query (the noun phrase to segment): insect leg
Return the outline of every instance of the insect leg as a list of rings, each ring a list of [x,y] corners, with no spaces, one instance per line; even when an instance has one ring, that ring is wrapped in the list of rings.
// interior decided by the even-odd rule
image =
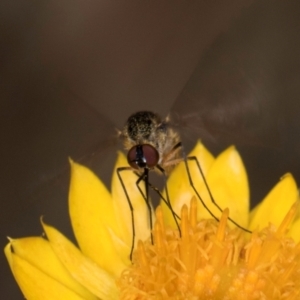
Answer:
[[[148,168],[144,168],[144,172],[139,177],[137,181],[136,180],[136,185],[140,192],[147,206],[149,214],[149,221],[150,225],[151,241],[153,245],[153,237],[152,233],[153,225],[152,214],[152,210],[151,205],[149,199],[149,179],[148,181],[149,175],[149,170]],[[139,183],[143,180],[145,183],[145,189],[146,193],[145,195],[139,185]],[[137,172],[136,174],[138,175]]]
[[[186,157],[185,162],[186,167],[190,183],[194,191],[197,195],[199,199],[203,205],[211,215],[214,219],[215,218],[218,222],[219,220],[208,208],[203,200],[194,186],[194,184],[190,174],[187,161],[189,160],[195,162],[200,173],[206,188],[209,194],[209,196],[211,201],[220,211],[221,212],[223,211],[221,207],[219,206],[215,200],[209,187],[205,177],[203,171],[197,158],[198,157],[192,156],[188,157]],[[252,233],[251,231],[247,229],[240,225],[232,219],[233,218],[228,217],[229,220],[238,227],[243,230],[247,232]]]
[[[132,241],[130,253],[130,260],[132,260],[132,255],[135,243],[135,230],[134,213],[134,209],[129,196],[126,188],[124,184],[123,180],[121,176],[121,172],[124,171],[132,171],[132,168],[130,167],[119,167],[121,168],[117,168],[117,174],[122,187],[126,197],[130,210],[131,214],[132,230]]]
[[[171,203],[170,205],[170,201],[166,201],[168,200],[166,199],[165,198],[162,194],[157,187],[153,186],[149,181],[148,183],[149,187],[158,194],[160,198],[164,201],[167,206],[171,211],[173,210],[175,216],[178,220],[182,220],[181,219],[172,208]]]
[[[158,189],[149,182],[148,178],[150,177],[148,175],[149,169],[146,175],[145,172],[140,176],[139,174],[135,172],[135,174],[139,177],[136,183],[137,187],[139,190],[147,205],[149,213],[150,227],[152,231],[153,224],[152,217],[152,209],[150,203],[149,198],[146,196],[148,192],[148,189],[146,189],[146,195],[145,195],[139,185],[140,181],[144,180],[148,187],[149,187],[156,192],[159,196],[166,204],[171,211],[176,223],[179,230],[180,235],[182,234],[181,233],[179,225],[177,220],[180,220],[180,218],[175,212],[172,208],[169,198],[168,190],[167,188],[167,184],[165,184],[166,188],[166,196],[167,194],[166,200],[164,197]],[[163,174],[166,180],[166,177],[161,167],[158,167],[159,169]],[[153,236],[151,231],[151,239],[153,243]]]
[[[177,227],[179,232],[179,236],[181,237],[181,230],[177,219],[178,217],[178,216],[174,211],[171,204],[170,200],[169,195],[167,184],[167,178],[164,169],[159,165],[155,166],[162,172],[164,179],[165,183],[166,199],[164,199],[167,205],[171,211],[172,214]]]

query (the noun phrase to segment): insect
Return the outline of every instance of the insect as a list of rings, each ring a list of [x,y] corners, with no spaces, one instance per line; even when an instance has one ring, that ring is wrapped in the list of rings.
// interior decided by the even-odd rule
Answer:
[[[180,138],[179,133],[171,126],[169,117],[163,120],[155,113],[148,111],[140,111],[130,116],[127,121],[122,131],[119,132],[119,135],[123,141],[124,147],[127,151],[127,160],[130,167],[122,167],[117,169],[117,173],[127,199],[131,214],[132,226],[132,242],[130,254],[130,259],[132,259],[132,254],[135,242],[134,208],[130,200],[130,196],[127,191],[121,175],[122,171],[134,171],[138,177],[136,184],[146,203],[149,213],[150,231],[153,228],[152,209],[149,199],[149,187],[155,190],[170,209],[180,234],[181,235],[179,224],[179,218],[172,208],[169,196],[167,185],[165,186],[166,194],[166,198],[163,197],[155,187],[153,187],[149,181],[149,171],[154,169],[158,171],[166,177],[178,162],[184,161],[190,184],[194,190],[198,198],[214,219],[219,220],[209,209],[194,186],[193,178],[191,177],[187,161],[195,161],[199,170],[199,174],[203,179],[210,196],[211,200],[221,212],[222,209],[215,201],[206,181],[198,161],[196,157],[186,157],[183,151],[183,147]],[[251,232],[238,224],[229,217],[230,221],[245,231]],[[145,194],[142,190],[139,185],[142,180],[145,184]],[[151,239],[153,243],[152,232],[151,234]]]

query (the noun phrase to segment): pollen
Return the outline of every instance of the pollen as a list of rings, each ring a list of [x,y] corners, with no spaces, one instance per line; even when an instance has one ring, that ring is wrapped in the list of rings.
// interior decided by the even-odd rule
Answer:
[[[299,206],[298,202],[293,205],[277,230],[271,223],[266,229],[250,234],[238,228],[230,229],[228,223],[229,210],[225,208],[219,222],[209,219],[197,220],[197,200],[192,198],[189,209],[185,204],[182,208],[180,225],[181,229],[181,236],[178,230],[167,228],[163,221],[162,211],[159,206],[156,211],[156,223],[153,230],[154,244],[149,241],[139,241],[137,248],[134,253],[132,265],[123,272],[118,282],[120,290],[121,299],[149,299],[232,300],[243,299],[247,300],[282,299],[300,299],[300,245],[286,236],[288,229],[296,214]]]

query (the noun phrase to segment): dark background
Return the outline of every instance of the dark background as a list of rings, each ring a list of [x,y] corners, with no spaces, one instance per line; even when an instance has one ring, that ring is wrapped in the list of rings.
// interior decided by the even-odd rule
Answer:
[[[0,80],[0,119],[1,141],[0,228],[2,248],[6,243],[6,236],[17,237],[41,234],[40,215],[72,238],[67,210],[68,156],[83,161],[105,178],[105,182],[109,184],[117,148],[115,128],[121,128],[130,114],[141,109],[153,110],[164,116],[171,111],[183,133],[183,140],[188,149],[200,137],[215,154],[234,142],[238,146],[249,173],[252,203],[259,201],[288,170],[300,181],[299,157],[300,153],[298,116],[300,112],[299,96],[300,64],[300,4],[298,0],[290,1],[169,1],[114,1],[110,0],[96,1],[17,1],[0,2],[1,57]],[[23,299],[2,255],[1,260],[1,295],[3,299]]]

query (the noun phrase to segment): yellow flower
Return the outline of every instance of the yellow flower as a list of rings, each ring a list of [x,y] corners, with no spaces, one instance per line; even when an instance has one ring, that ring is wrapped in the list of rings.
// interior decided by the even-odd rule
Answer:
[[[250,237],[239,228],[231,229],[227,226],[229,210],[225,208],[219,223],[214,220],[203,219],[197,223],[197,200],[193,197],[189,211],[185,204],[181,212],[181,239],[177,230],[165,227],[161,209],[157,208],[157,221],[153,232],[154,238],[154,243],[139,241],[138,248],[134,254],[133,265],[122,274],[119,284],[122,299],[177,299],[226,300],[285,299],[294,300],[300,298],[300,245],[285,236],[285,232],[298,210],[298,201],[294,204],[278,229],[271,226],[259,232],[253,232]]]
[[[222,209],[229,207],[230,217],[242,226],[256,231],[252,235],[234,227],[227,219],[228,211],[221,212],[212,204],[207,190],[201,177],[195,161],[189,161],[189,168],[196,188],[209,208],[218,219],[222,216],[222,221],[218,224],[201,205],[199,199],[190,208],[190,218],[186,217],[191,198],[196,199],[194,193],[189,184],[185,168],[183,163],[178,165],[168,180],[169,193],[173,208],[181,218],[182,237],[180,239],[169,209],[162,202],[154,230],[155,245],[149,242],[150,230],[146,205],[136,186],[137,177],[131,171],[123,171],[122,177],[134,208],[134,216],[136,235],[136,241],[140,241],[134,256],[133,267],[129,257],[132,239],[132,226],[130,210],[121,185],[114,169],[111,194],[91,171],[71,161],[71,180],[69,198],[69,208],[72,225],[80,250],[54,228],[42,222],[47,239],[40,237],[34,237],[10,240],[6,247],[5,252],[13,273],[26,299],[120,299],[195,299],[209,291],[209,295],[205,299],[237,299],[234,295],[241,292],[236,286],[251,287],[263,295],[261,276],[268,283],[275,279],[285,287],[274,292],[275,298],[261,297],[244,299],[275,299],[283,291],[288,295],[296,295],[293,288],[300,290],[299,282],[290,281],[293,271],[298,271],[298,250],[293,241],[286,238],[284,231],[290,226],[290,234],[296,241],[300,240],[299,219],[297,208],[293,209],[284,225],[276,231],[272,226],[260,232],[257,230],[267,226],[270,221],[278,227],[286,215],[291,206],[298,198],[297,186],[291,175],[287,174],[256,209],[249,213],[249,192],[246,172],[241,159],[234,147],[228,148],[215,159],[202,144],[198,143],[190,155],[197,157],[214,197]],[[124,156],[120,153],[115,168],[128,165]],[[274,266],[275,271],[270,275],[267,268],[277,258],[281,263]],[[192,292],[191,283],[195,292],[191,297],[185,291]],[[264,270],[262,276],[257,269]],[[226,228],[227,222],[233,229]],[[211,295],[213,289],[218,293]],[[284,264],[285,271],[280,271]],[[175,292],[171,297],[170,290]]]

